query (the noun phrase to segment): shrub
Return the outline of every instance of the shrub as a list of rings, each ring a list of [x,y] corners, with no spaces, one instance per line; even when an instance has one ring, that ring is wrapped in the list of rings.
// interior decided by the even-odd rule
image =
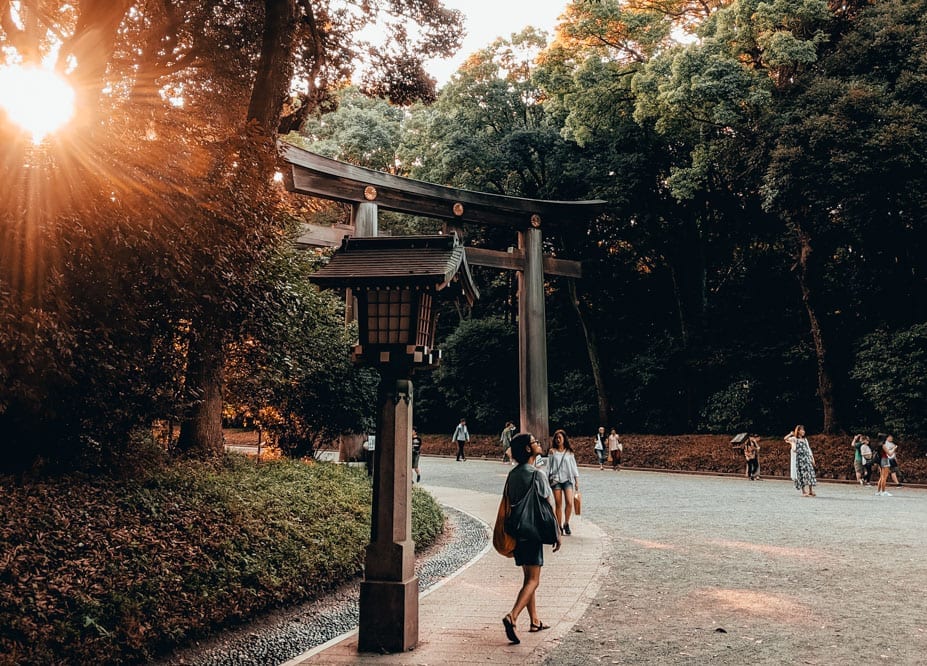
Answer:
[[[909,435],[927,435],[927,390],[923,381],[927,374],[927,322],[894,332],[882,329],[864,337],[858,347],[852,377],[860,383],[861,390],[877,411],[888,431]]]
[[[118,663],[147,661],[212,630],[251,619],[270,608],[306,601],[359,574],[370,532],[370,485],[363,471],[342,466],[281,460],[259,464],[235,455],[217,464],[187,462],[159,469],[135,480],[95,479],[77,475],[18,482],[11,477],[0,477],[0,540],[5,544],[0,569],[0,663]],[[413,535],[424,545],[433,541],[444,521],[433,499],[417,488],[413,498]]]

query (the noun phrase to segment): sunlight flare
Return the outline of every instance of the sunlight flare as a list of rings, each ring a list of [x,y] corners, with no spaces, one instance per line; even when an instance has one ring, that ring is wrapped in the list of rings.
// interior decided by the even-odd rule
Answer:
[[[56,131],[70,120],[75,111],[75,94],[73,88],[62,78],[54,72],[45,68],[12,65],[0,67],[0,107],[11,121],[22,128],[31,135],[34,143],[38,144],[48,135]]]

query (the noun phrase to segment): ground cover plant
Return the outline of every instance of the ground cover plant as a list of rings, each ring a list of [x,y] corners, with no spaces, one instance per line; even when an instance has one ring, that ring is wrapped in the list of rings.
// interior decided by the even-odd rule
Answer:
[[[72,475],[34,480],[0,478],[0,664],[41,663],[130,663],[146,661],[206,632],[248,620],[265,610],[309,600],[360,573],[369,533],[371,492],[365,471],[338,465],[284,461],[257,463],[236,455],[214,463],[177,463],[129,480]],[[413,536],[419,548],[430,544],[443,528],[444,516],[432,497],[417,488],[413,491]]]

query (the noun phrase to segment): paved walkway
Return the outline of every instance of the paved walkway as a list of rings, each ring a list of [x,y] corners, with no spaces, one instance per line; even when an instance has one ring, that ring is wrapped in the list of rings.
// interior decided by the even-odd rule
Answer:
[[[509,559],[500,556],[490,547],[459,573],[427,591],[420,600],[420,640],[415,650],[408,653],[391,655],[359,654],[357,650],[357,633],[353,632],[296,658],[284,665],[357,663],[386,664],[513,664],[540,663],[560,642],[584,613],[597,592],[608,567],[605,562],[607,536],[594,524],[580,518],[571,522],[573,532],[562,551],[553,555],[546,546],[545,561],[537,600],[540,618],[553,627],[547,631],[529,634],[527,612],[522,613],[519,624],[521,645],[510,645],[505,637],[500,618],[510,610],[521,584],[521,570]],[[455,488],[427,486],[428,490],[442,503],[462,510],[480,519],[492,528],[500,496]]]

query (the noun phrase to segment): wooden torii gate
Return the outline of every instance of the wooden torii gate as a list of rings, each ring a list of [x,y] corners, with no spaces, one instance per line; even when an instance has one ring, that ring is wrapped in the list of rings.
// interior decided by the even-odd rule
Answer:
[[[284,174],[285,185],[290,191],[349,204],[352,208],[352,224],[312,228],[302,242],[307,245],[338,246],[343,235],[378,236],[378,209],[443,220],[447,230],[458,229],[465,223],[509,228],[517,232],[517,250],[509,252],[475,248],[466,248],[468,264],[518,271],[520,429],[545,441],[549,436],[546,324],[544,289],[544,274],[577,278],[582,276],[580,263],[543,255],[543,226],[587,220],[603,211],[606,202],[598,200],[573,202],[537,200],[483,193],[432,184],[359,167],[321,156],[289,144],[281,143],[281,155],[290,167]]]

